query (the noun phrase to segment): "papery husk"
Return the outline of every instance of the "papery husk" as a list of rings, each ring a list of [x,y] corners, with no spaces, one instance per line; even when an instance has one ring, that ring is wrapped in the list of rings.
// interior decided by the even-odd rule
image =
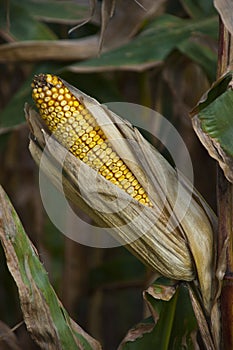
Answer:
[[[209,312],[211,307],[214,258],[214,234],[216,226],[216,218],[198,193],[193,189],[189,182],[177,173],[169,164],[142,136],[138,130],[90,97],[63,81],[63,82],[77,98],[93,115],[107,137],[113,148],[123,160],[140,183],[146,189],[154,208],[147,207],[135,200],[124,191],[114,185],[69,152],[64,147],[51,137],[40,119],[39,115],[28,106],[25,107],[26,116],[35,139],[31,138],[30,147],[31,154],[56,186],[61,189],[57,165],[63,163],[63,170],[65,174],[63,181],[63,188],[66,195],[73,203],[79,206],[101,226],[106,226],[111,228],[115,238],[126,245],[141,260],[162,275],[172,279],[188,281],[197,280],[205,309]],[[40,163],[41,155],[46,144],[46,162]],[[123,210],[119,209],[119,203],[126,205]],[[85,176],[79,176],[83,169]],[[98,192],[95,186],[98,182]],[[181,191],[178,198],[178,189]],[[118,201],[112,201],[115,197]],[[98,207],[98,210],[92,209]]]

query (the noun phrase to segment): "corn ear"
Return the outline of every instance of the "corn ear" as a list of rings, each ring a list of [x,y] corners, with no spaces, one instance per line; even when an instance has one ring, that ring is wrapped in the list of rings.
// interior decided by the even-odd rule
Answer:
[[[39,110],[40,115],[45,121],[49,129],[58,140],[73,154],[114,184],[125,191],[141,203],[148,206],[153,206],[150,201],[146,192],[124,162],[115,151],[101,128],[94,117],[90,112],[70,91],[57,76],[53,76],[49,74],[41,74],[35,77],[32,84],[33,92],[32,96]]]
[[[69,151],[62,165],[66,175],[63,184],[66,194],[71,201],[80,206],[101,225],[106,225],[114,230],[115,238],[126,244],[128,248],[146,264],[166,277],[178,280],[190,281],[197,280],[205,309],[209,312],[213,296],[213,268],[214,234],[216,227],[216,218],[198,193],[192,189],[186,179],[182,178],[182,183],[178,183],[176,171],[169,164],[142,136],[137,129],[133,128],[130,124],[91,98],[61,79],[63,84],[94,117],[98,126],[100,126],[108,142],[140,184],[142,188],[147,190],[149,200],[153,206],[146,206],[133,198],[129,203],[129,194],[112,183],[90,166],[86,166],[85,176],[81,177],[77,175],[84,163]],[[34,136],[31,140],[29,148],[35,160],[39,165],[43,148],[47,146],[47,164],[41,164],[42,168],[59,188],[57,172],[54,158],[59,165],[67,152],[61,143],[50,137],[39,115],[27,105],[25,109],[27,119]],[[128,203],[124,210],[119,211],[115,202],[111,200],[116,197],[116,191],[119,200],[123,203]],[[96,189],[92,182],[95,177],[101,190],[97,195]],[[178,186],[182,186],[182,197],[178,198]],[[97,200],[101,210],[95,211]],[[191,199],[187,209],[187,201],[191,194]],[[137,143],[137,151],[131,146]],[[178,220],[182,215],[182,221]]]

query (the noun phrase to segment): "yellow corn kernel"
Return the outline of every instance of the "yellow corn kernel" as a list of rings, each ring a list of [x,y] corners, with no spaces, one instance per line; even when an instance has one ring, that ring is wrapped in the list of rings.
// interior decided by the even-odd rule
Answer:
[[[113,149],[105,134],[97,124],[95,118],[69,90],[58,77],[50,74],[40,74],[34,78],[32,85],[32,96],[39,110],[40,115],[45,121],[49,129],[60,142],[73,154],[98,172],[109,181],[121,188],[141,203],[147,206],[153,207],[147,194],[133,174],[130,171],[124,162]]]

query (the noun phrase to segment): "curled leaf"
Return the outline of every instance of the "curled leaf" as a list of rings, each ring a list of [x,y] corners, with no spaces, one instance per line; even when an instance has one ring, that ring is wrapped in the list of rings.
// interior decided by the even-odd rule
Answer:
[[[217,160],[225,175],[229,181],[233,183],[233,89],[232,91],[233,77],[232,72],[229,72],[216,81],[208,92],[204,95],[198,104],[191,113],[193,126],[200,140],[210,154],[210,156]]]

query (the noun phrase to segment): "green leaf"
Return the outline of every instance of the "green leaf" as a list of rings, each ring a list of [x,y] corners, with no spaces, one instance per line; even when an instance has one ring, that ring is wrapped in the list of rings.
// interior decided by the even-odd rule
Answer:
[[[200,0],[181,0],[182,5],[189,15],[193,18],[200,19],[198,18],[210,16],[216,14],[216,11],[213,5],[213,1],[211,0],[204,0],[206,1]]]
[[[231,81],[233,75],[229,72],[215,82],[213,84],[209,90],[207,92],[200,100],[197,105],[193,110],[191,113],[193,115],[200,112],[208,106],[213,102],[227,90]]]
[[[201,141],[208,151],[211,156],[218,161],[229,181],[233,182],[233,93],[232,88],[233,72],[228,72],[225,76],[221,77],[211,88],[201,100],[191,113],[194,128]]]
[[[47,273],[39,259],[35,249],[28,238],[16,213],[4,191],[0,187],[0,201],[1,205],[0,216],[0,239],[6,256],[8,267],[18,287],[21,301],[21,305],[27,327],[40,345],[47,343],[48,348],[55,348],[56,345],[59,350],[75,349],[79,350],[80,348],[87,350],[100,349],[100,345],[69,318],[68,314],[57,297],[53,288],[50,284]]]
[[[42,19],[47,21],[67,23],[75,23],[83,20],[88,17],[89,13],[89,3],[81,5],[74,1],[55,1],[53,0],[49,1],[41,0],[43,1],[37,0],[24,0],[25,5],[28,11],[32,17]]]
[[[23,1],[10,0],[9,3],[9,9],[5,8],[0,13],[0,26],[2,31],[10,34],[16,40],[54,40],[58,37],[48,28],[48,26],[40,22],[33,18],[27,8],[27,2]],[[9,15],[9,23],[7,18]]]
[[[127,44],[111,51],[104,53],[99,57],[69,66],[72,71],[92,71],[101,70],[124,69],[129,69],[140,70],[160,63],[176,48],[185,40],[186,40],[191,36],[193,32],[199,32],[206,35],[209,35],[215,38],[217,31],[217,18],[214,17],[197,20],[185,20],[169,15],[163,15],[150,23],[137,37]]]
[[[233,90],[227,90],[207,107],[202,110],[199,114],[199,118],[201,123],[202,130],[217,141],[225,152],[233,158]]]
[[[196,349],[196,345],[195,334],[197,330],[197,323],[192,308],[187,288],[183,285],[180,285],[175,294],[169,301],[160,300],[153,298],[153,296],[146,293],[146,299],[157,316],[158,320],[151,332],[144,332],[145,324],[153,322],[150,318],[141,323],[142,327],[141,326],[142,333],[138,332],[139,336],[134,340],[123,342],[120,349],[123,350],[139,350],[148,349],[171,350],[184,350],[182,349],[192,350]],[[160,284],[158,282],[153,284],[153,288],[159,288]]]
[[[219,143],[222,148],[229,156],[233,157],[233,92],[230,83],[233,78],[233,73],[229,71],[225,76],[215,83],[208,93],[207,98],[203,101],[195,108],[195,112],[198,113],[198,117],[201,122],[201,127],[203,131],[209,135],[209,137],[215,139]]]

